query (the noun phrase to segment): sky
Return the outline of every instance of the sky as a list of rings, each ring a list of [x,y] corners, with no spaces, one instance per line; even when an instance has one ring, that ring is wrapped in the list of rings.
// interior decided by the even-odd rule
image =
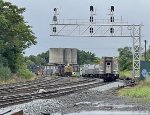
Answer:
[[[149,13],[150,9],[150,0],[5,0],[3,1],[8,1],[20,7],[24,7],[27,9],[26,10],[23,15],[26,22],[27,20],[28,24],[28,25],[32,26],[32,29],[35,34],[37,38],[37,44],[33,45],[29,48],[25,50],[25,55],[27,56],[32,55],[36,55],[40,53],[45,52],[50,48],[77,48],[81,50],[87,51],[91,51],[91,52],[96,54],[97,57],[108,56],[118,56],[118,52],[117,50],[118,48],[122,48],[126,46],[132,47],[132,38],[94,38],[87,37],[89,38],[75,37],[54,37],[50,36],[51,32],[50,24],[52,21],[53,14],[53,10],[55,7],[60,9],[59,10],[59,19],[89,19],[90,14],[89,9],[89,8],[92,4],[96,10],[96,18],[99,19],[105,19],[109,18],[108,14],[108,10],[112,4],[115,8],[115,18],[120,18],[122,15],[123,21],[127,21],[131,24],[143,24],[142,31],[142,45],[144,45],[144,40],[147,40],[149,43],[150,33],[149,35],[150,25],[150,17]]]

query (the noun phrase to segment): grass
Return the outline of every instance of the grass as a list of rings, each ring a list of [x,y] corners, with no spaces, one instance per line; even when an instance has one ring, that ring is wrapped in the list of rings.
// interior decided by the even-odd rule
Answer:
[[[3,66],[4,65],[0,63],[0,84],[6,84],[20,82],[25,82],[26,81],[35,79],[35,74],[28,70],[26,64],[23,64],[17,72],[16,74],[12,74],[10,68]]]
[[[140,87],[142,86],[139,86],[131,88],[120,90],[122,91],[119,91],[121,95],[131,97],[140,98],[143,97],[141,98],[146,97],[150,97],[150,87],[146,86]]]
[[[32,72],[25,68],[26,69],[19,69],[17,73],[18,76],[24,79],[28,80],[34,77],[34,74]]]
[[[11,75],[11,72],[9,68],[8,67],[4,67],[1,63],[0,66],[0,81],[8,81],[6,80],[10,79]]]
[[[120,71],[119,73],[120,79],[124,79],[128,77],[130,77],[128,78],[132,77],[132,71],[128,71],[126,70],[124,71]]]
[[[139,98],[147,102],[150,102],[150,78],[149,78],[144,81],[140,81],[139,85],[138,86],[126,88],[119,90],[119,94],[120,96],[124,96],[134,98]]]
[[[22,82],[31,81],[35,79],[35,77],[33,77],[30,79],[25,79],[19,76],[19,78],[16,74],[12,74],[11,78],[7,80],[0,80],[0,84],[6,84],[15,83]]]
[[[35,79],[35,74],[34,74],[27,69],[26,68],[22,69],[19,69],[17,73],[18,74],[12,74],[9,68],[8,67],[4,67],[1,63],[0,65],[0,84],[6,84],[20,82],[25,82],[26,81]]]

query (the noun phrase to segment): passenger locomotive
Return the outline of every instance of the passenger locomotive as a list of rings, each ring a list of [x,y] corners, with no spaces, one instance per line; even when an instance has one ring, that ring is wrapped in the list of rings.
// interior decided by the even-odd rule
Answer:
[[[86,77],[94,77],[101,78],[105,81],[103,82],[110,81],[114,81],[119,78],[119,73],[118,64],[118,60],[116,58],[110,57],[103,57],[100,62],[100,64],[96,64],[95,66],[95,64],[91,65],[90,64],[84,65],[80,68],[80,72],[81,76]]]

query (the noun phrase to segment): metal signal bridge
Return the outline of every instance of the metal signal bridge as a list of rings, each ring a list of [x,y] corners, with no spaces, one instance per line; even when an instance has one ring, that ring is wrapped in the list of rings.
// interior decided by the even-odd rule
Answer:
[[[133,39],[133,45],[132,49],[133,59],[133,77],[139,77],[140,75],[140,62],[142,49],[141,48],[141,27],[144,25],[138,24],[130,24],[127,22],[123,22],[122,19],[115,19],[114,14],[114,6],[111,6],[109,14],[110,18],[111,19],[96,19],[94,18],[95,14],[95,10],[94,10],[93,6],[90,6],[90,16],[89,20],[71,19],[63,20],[65,19],[59,20],[58,17],[59,13],[57,8],[54,8],[54,14],[52,22],[50,25],[52,30],[51,36],[63,36],[82,37],[129,37]]]

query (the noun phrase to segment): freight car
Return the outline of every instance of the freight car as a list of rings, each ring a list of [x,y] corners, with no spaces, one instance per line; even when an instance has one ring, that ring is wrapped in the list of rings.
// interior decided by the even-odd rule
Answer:
[[[110,57],[103,57],[100,62],[100,64],[92,65],[88,64],[83,66],[82,68],[81,66],[80,73],[83,77],[94,77],[101,78],[105,81],[103,82],[110,81],[114,81],[119,78],[119,73],[118,64],[118,60],[116,58]]]
[[[37,75],[42,75],[43,73],[44,68],[40,65],[32,64],[31,64],[26,67],[32,72]]]

